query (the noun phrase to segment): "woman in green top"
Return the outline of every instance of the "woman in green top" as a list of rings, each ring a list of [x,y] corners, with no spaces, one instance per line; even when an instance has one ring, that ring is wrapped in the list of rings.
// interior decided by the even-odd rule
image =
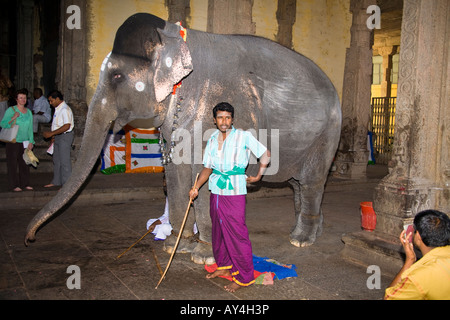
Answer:
[[[0,123],[1,128],[11,128],[15,121],[19,128],[16,139],[16,143],[6,143],[6,152],[7,162],[8,180],[10,188],[17,192],[24,190],[33,190],[33,188],[29,186],[30,174],[30,169],[23,159],[24,148],[32,150],[35,143],[33,133],[33,119],[32,112],[25,107],[27,100],[26,90],[17,90],[15,97],[17,102],[17,105],[7,109],[3,118]],[[19,169],[19,173],[17,173],[17,166]]]

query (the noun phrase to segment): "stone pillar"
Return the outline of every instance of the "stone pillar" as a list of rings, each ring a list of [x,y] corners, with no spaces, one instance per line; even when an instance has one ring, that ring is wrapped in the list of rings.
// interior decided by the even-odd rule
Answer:
[[[338,150],[335,161],[336,167],[335,176],[354,179],[365,177],[369,153],[367,146],[367,135],[369,126],[371,107],[372,48],[373,36],[373,31],[368,28],[366,22],[369,17],[366,11],[370,5],[376,4],[375,0],[351,0],[350,9],[353,15],[353,21],[351,29],[351,39],[350,48],[347,49],[344,76],[342,103],[342,110],[343,118],[340,144]]]
[[[296,0],[278,0],[278,6],[276,15],[278,23],[277,42],[284,46],[292,49],[293,45],[292,41],[293,27],[295,23],[296,19]]]
[[[86,55],[87,42],[86,40],[87,34],[86,13],[87,15],[86,0],[61,0],[60,42],[58,50],[58,61],[57,82],[58,88],[64,95],[66,101],[70,101],[74,100],[86,102],[86,74],[87,62]],[[74,5],[80,8],[80,29],[67,27],[67,20],[74,14],[71,12],[67,13],[67,7]]]
[[[378,48],[378,53],[382,56],[383,60],[382,62],[383,78],[381,84],[381,97],[391,97],[391,89],[392,83],[391,78],[392,62],[392,58],[397,52],[399,46],[394,46],[390,47],[382,47]]]
[[[255,34],[255,23],[252,22],[252,14],[253,0],[208,0],[208,15],[207,32],[222,34]]]
[[[168,7],[169,14],[168,21],[173,23],[180,22],[181,22],[182,26],[186,28],[189,28],[188,20],[190,19],[190,0],[166,0],[166,4]]]
[[[450,92],[450,53],[447,42],[450,35],[450,3],[446,0],[404,0],[403,9],[399,78],[393,156],[390,165],[390,172],[377,186],[374,195],[374,207],[377,217],[377,225],[374,232],[362,231],[344,235],[342,240],[345,244],[342,254],[345,258],[363,265],[378,265],[384,274],[396,275],[403,265],[404,252],[398,238],[405,222],[410,222],[419,211],[431,208],[440,210],[449,214],[450,208],[450,110],[449,106]]]
[[[449,213],[450,193],[450,172],[449,149],[450,141],[449,126],[449,77],[450,79],[448,40],[450,36],[450,3],[446,0],[429,1],[425,0],[405,0],[404,5],[401,35],[401,46],[398,93],[393,155],[390,164],[390,174],[385,177],[376,188],[374,206],[377,217],[377,232],[395,236],[399,235],[405,222],[410,222],[419,211],[431,208]]]
[[[57,89],[63,93],[65,102],[71,107],[74,115],[75,129],[75,136],[74,141],[75,151],[71,154],[74,156],[78,154],[77,151],[80,145],[85,126],[88,107],[86,100],[87,53],[87,7],[86,0],[61,0],[60,15],[60,27],[58,51],[58,58],[56,78]],[[79,28],[68,27],[67,22],[69,18],[73,18],[75,13],[72,11],[67,12],[68,6],[75,5],[80,9],[79,24]],[[74,22],[74,19],[68,22]]]
[[[34,78],[33,71],[33,38],[34,0],[21,0],[18,4],[17,35],[17,80],[15,84],[16,89],[20,89],[25,88],[32,92],[34,87],[33,78]]]

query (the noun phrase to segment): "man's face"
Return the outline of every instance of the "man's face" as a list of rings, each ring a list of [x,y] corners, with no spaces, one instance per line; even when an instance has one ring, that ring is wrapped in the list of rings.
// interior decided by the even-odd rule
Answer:
[[[55,108],[59,106],[58,105],[62,102],[61,101],[59,98],[56,98],[56,99],[50,96],[48,100],[49,100],[50,105]]]
[[[214,122],[219,130],[220,132],[224,133],[232,128],[233,119],[230,112],[224,111],[218,111],[216,115],[216,118],[214,118]]]

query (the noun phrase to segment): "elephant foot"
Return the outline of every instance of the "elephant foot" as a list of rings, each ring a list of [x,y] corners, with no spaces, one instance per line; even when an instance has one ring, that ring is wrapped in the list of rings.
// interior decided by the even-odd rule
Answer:
[[[189,253],[193,251],[196,245],[196,242],[192,239],[194,238],[181,238],[178,244],[176,253]],[[169,236],[164,242],[164,246],[163,250],[171,255],[173,251],[176,243],[177,237],[173,236]]]
[[[290,238],[290,242],[293,246],[298,247],[305,247],[310,246],[315,243],[316,238],[314,235],[314,237],[310,237],[306,236],[306,237],[301,236],[297,236],[300,238],[294,238],[292,237]]]
[[[321,214],[318,216],[314,216],[305,218],[303,216],[300,220],[300,225],[296,226],[290,235],[290,243],[297,247],[306,247],[314,244],[316,240],[322,233],[322,226],[323,218]]]
[[[215,263],[215,261],[212,250],[212,247],[210,243],[201,242],[197,242],[196,246],[192,252],[191,255],[191,259],[194,263],[198,264],[202,264],[211,265]]]

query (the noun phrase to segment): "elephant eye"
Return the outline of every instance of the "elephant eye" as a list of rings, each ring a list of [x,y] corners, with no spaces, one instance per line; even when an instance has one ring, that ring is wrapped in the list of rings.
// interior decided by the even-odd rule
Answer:
[[[112,78],[114,82],[119,82],[123,80],[124,80],[124,78],[122,74],[118,73],[113,73],[113,74]]]

